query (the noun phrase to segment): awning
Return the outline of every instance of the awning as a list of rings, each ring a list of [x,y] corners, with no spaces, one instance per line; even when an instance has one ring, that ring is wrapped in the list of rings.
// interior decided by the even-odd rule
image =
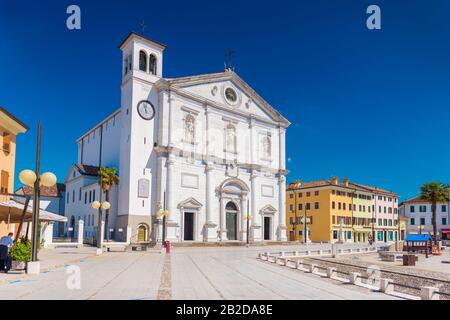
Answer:
[[[450,229],[442,229],[441,232],[443,234],[450,234]]]
[[[411,234],[406,236],[405,241],[427,241],[431,240],[431,236],[428,234]]]
[[[0,221],[5,221],[11,223],[19,223],[21,219],[24,207],[25,205],[13,200],[8,201],[0,202]],[[56,214],[40,209],[39,216],[39,220],[44,221],[67,222],[67,218],[63,216]],[[25,222],[32,221],[32,207],[28,206],[25,216]]]

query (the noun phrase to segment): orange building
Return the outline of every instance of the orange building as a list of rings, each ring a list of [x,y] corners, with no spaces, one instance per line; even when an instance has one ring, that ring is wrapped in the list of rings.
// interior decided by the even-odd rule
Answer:
[[[4,194],[15,192],[14,191],[15,161],[16,155],[16,136],[27,131],[28,127],[23,123],[2,107],[0,107],[0,149],[1,147],[0,156],[0,201],[4,201],[9,200],[10,197]],[[14,226],[9,225],[8,221],[0,221],[0,236],[7,234],[10,230],[14,230]]]
[[[346,178],[340,183],[337,176],[329,180],[320,180],[309,182],[303,182],[297,181],[288,185],[286,193],[286,224],[287,236],[290,241],[303,241],[304,227],[303,221],[307,221],[308,236],[307,240],[318,242],[366,242],[373,233],[374,211],[372,191],[352,183]]]

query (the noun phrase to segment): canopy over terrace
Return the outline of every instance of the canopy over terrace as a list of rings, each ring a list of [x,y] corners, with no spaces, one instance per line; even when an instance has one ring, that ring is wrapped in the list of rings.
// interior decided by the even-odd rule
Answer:
[[[10,223],[19,223],[21,220],[24,208],[24,204],[22,204],[13,200],[8,201],[0,202],[0,221],[6,221]],[[53,221],[56,222],[67,222],[67,218],[63,216],[59,215],[40,209],[39,216],[39,220],[49,222]],[[25,215],[24,221],[28,222],[32,221],[32,207],[28,205]]]

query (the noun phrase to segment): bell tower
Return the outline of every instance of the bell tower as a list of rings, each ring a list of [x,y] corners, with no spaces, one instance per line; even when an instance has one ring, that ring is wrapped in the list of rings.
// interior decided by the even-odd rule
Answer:
[[[117,227],[123,230],[131,230],[131,235],[137,235],[137,228],[146,227],[145,241],[150,241],[152,222],[152,213],[155,209],[156,194],[152,194],[152,187],[156,173],[156,157],[153,151],[154,144],[157,140],[158,130],[157,126],[158,122],[160,101],[158,91],[154,84],[162,78],[163,55],[166,46],[133,32],[131,32],[119,46],[122,52],[121,114],[122,124],[120,139],[120,164],[119,173],[121,180],[119,192]],[[138,240],[131,238],[132,242]]]

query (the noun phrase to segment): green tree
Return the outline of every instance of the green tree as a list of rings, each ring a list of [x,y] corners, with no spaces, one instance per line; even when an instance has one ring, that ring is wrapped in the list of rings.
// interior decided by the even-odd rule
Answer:
[[[118,185],[120,181],[120,177],[117,173],[117,169],[109,167],[101,167],[99,170],[99,183],[102,189],[105,193],[105,201],[110,201],[110,191],[112,187]],[[105,213],[105,230],[108,241],[109,239],[109,225],[108,227],[109,219],[109,208]],[[100,228],[100,222],[99,225]]]
[[[437,216],[436,212],[438,203],[444,203],[449,200],[449,192],[442,183],[438,182],[430,182],[422,185],[421,190],[421,199],[432,203],[432,220],[434,240],[435,244],[437,244]]]

